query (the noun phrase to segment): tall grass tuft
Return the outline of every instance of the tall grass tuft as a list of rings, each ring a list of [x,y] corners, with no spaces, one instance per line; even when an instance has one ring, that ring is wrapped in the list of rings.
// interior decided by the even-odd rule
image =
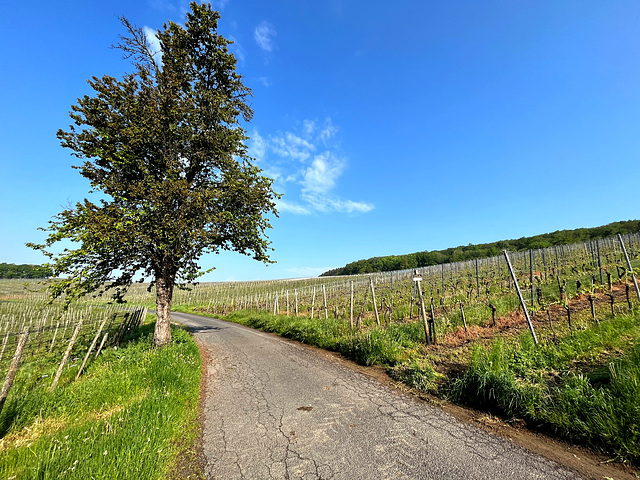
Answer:
[[[473,352],[471,363],[463,375],[449,383],[448,394],[452,400],[480,407],[505,416],[523,418],[533,425],[573,441],[588,445],[620,459],[640,463],[640,345],[628,349],[626,355],[611,358],[609,350],[637,337],[637,315],[628,315],[601,324],[591,329],[575,333],[557,344],[551,343],[535,348],[523,336],[520,343],[509,343],[497,338],[489,347],[476,347]],[[592,365],[585,370],[584,363]]]

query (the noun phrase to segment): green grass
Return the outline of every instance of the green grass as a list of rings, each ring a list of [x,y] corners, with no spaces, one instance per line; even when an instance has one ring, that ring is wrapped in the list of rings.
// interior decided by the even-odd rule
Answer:
[[[591,328],[574,333],[556,343],[551,342],[535,347],[529,336],[523,334],[517,342],[508,342],[498,337],[489,347],[475,347],[468,370],[449,384],[447,394],[452,400],[475,406],[505,416],[525,419],[534,426],[570,440],[590,446],[623,460],[640,464],[640,316],[637,312],[607,320]]]
[[[306,317],[276,316],[262,312],[239,311],[224,317],[226,320],[270,332],[305,343],[341,353],[346,357],[366,366],[377,364],[391,367],[412,358],[414,349],[423,341],[424,331],[422,325],[418,323],[393,324],[387,327],[378,327],[370,326],[360,331],[351,331],[348,324],[342,320],[330,319],[312,320]]]
[[[24,364],[19,371],[13,388],[0,417],[0,432],[3,436],[0,451],[0,478],[33,479],[85,478],[103,479],[154,479],[165,478],[176,461],[180,444],[192,442],[197,434],[196,419],[201,372],[199,351],[189,334],[181,329],[173,329],[173,342],[160,349],[153,348],[153,324],[143,326],[134,337],[117,349],[109,348],[93,361],[79,379],[73,382],[78,366],[67,369],[57,389],[53,392],[48,391],[55,364]]]

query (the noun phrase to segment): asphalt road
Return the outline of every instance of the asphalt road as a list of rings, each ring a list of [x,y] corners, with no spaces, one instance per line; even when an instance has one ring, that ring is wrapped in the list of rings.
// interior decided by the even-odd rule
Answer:
[[[349,368],[298,344],[238,325],[195,315],[172,313],[172,319],[192,328],[199,344],[208,352],[203,446],[206,459],[206,473],[209,479],[349,479],[580,479],[576,473],[500,438],[463,423],[438,409]]]

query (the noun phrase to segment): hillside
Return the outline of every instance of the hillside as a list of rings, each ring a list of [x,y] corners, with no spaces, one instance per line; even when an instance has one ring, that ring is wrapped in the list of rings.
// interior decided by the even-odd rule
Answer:
[[[545,248],[557,245],[569,244],[604,238],[620,234],[634,233],[640,231],[640,220],[628,220],[608,224],[603,226],[570,230],[562,230],[534,236],[510,240],[503,240],[491,243],[453,247],[443,250],[417,252],[408,254],[377,257],[355,261],[348,264],[343,267],[330,270],[319,276],[327,276],[350,275],[378,272],[401,270],[494,256],[500,254],[502,250],[517,251]]]

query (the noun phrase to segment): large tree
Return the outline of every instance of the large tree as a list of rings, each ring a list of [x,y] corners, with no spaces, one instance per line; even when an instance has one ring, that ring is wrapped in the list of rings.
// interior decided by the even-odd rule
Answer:
[[[95,93],[78,99],[70,114],[73,124],[57,133],[60,143],[84,162],[75,168],[91,182],[92,192],[100,195],[100,201],[85,200],[59,213],[44,230],[49,232],[45,244],[29,244],[48,255],[54,275],[66,277],[52,285],[52,294],[70,299],[107,288],[119,299],[138,276],[150,279],[156,291],[157,317],[154,339],[156,346],[164,345],[171,340],[169,315],[174,287],[193,281],[201,274],[197,261],[204,253],[233,250],[268,263],[269,244],[264,230],[271,227],[267,214],[277,215],[272,184],[251,161],[245,144],[247,137],[240,121],[251,120],[253,112],[248,103],[251,93],[236,70],[236,59],[228,49],[230,42],[217,33],[219,14],[209,6],[193,2],[183,26],[169,21],[157,34],[162,51],[154,52],[143,30],[122,19],[126,32],[117,46],[131,63],[134,71],[119,80],[110,76],[94,77],[88,81]],[[51,247],[69,239],[72,246],[55,253]]]

